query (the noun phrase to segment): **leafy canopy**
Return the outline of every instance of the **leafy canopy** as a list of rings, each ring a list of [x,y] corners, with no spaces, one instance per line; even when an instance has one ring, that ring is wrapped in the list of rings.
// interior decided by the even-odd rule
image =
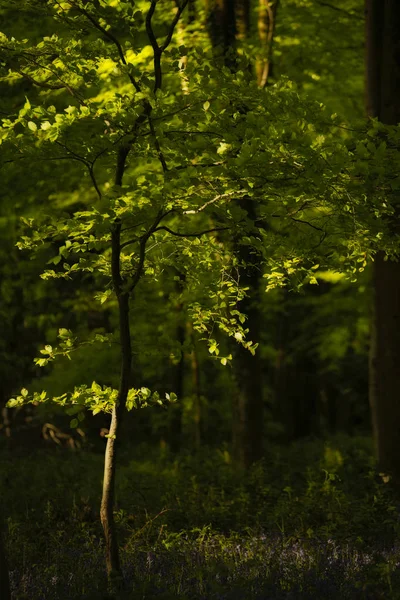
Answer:
[[[240,313],[240,301],[246,293],[240,281],[240,258],[233,248],[245,244],[260,256],[268,290],[288,284],[297,290],[306,283],[317,283],[316,270],[346,271],[355,276],[380,248],[393,257],[399,250],[390,230],[390,216],[394,214],[398,186],[398,128],[362,121],[350,128],[319,104],[300,95],[288,79],[262,90],[253,81],[245,53],[241,54],[235,75],[216,59],[202,36],[175,35],[180,18],[184,28],[184,5],[155,0],[136,2],[69,0],[65,2],[29,0],[17,5],[28,21],[33,11],[42,17],[46,35],[19,39],[9,32],[0,33],[1,61],[6,67],[1,83],[13,90],[23,81],[29,88],[24,102],[16,106],[8,103],[0,132],[5,169],[15,169],[17,162],[39,188],[48,190],[46,199],[36,195],[41,214],[25,217],[26,232],[18,243],[19,249],[37,253],[46,249],[48,266],[42,275],[44,279],[78,279],[92,276],[100,304],[111,303],[117,294],[139,295],[141,281],[160,281],[173,270],[184,275],[189,309],[196,329],[208,340],[210,354],[226,365],[232,355],[221,357],[214,331],[219,328],[254,353],[256,345],[246,339],[246,317]],[[94,384],[90,389],[82,387],[53,401],[106,411],[115,400],[115,392]],[[80,344],[68,330],[59,330],[59,347],[46,346],[36,364],[43,366],[60,354],[67,356]],[[142,390],[131,390],[127,405],[133,407],[158,397]],[[23,393],[9,405],[30,401],[46,401],[47,395]],[[256,219],[250,219],[245,208],[249,200],[257,207]],[[15,3],[1,3],[0,10],[11,15]],[[111,243],[117,227],[119,233],[117,250]],[[120,274],[115,282],[115,260]]]

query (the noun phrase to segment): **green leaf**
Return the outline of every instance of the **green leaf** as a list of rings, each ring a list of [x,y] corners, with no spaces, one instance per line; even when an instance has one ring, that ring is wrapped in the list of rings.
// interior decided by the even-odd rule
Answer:
[[[28,123],[28,127],[31,131],[35,132],[37,131],[37,127],[36,123],[32,122],[34,121],[29,121]]]
[[[76,418],[75,418],[70,421],[70,428],[72,428],[73,429],[78,427],[79,423],[78,419]]]

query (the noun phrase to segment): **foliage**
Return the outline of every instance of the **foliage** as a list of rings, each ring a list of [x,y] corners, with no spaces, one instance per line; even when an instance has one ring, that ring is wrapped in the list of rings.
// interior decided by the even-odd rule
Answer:
[[[144,23],[142,10],[132,11],[127,3],[25,3],[26,12],[38,7],[54,30],[38,42],[2,35],[3,60],[10,70],[3,81],[11,85],[23,78],[39,91],[2,120],[1,137],[6,158],[23,160],[25,170],[35,164],[35,177],[51,184],[67,163],[69,181],[55,196],[52,214],[23,220],[30,233],[22,237],[18,248],[45,255],[50,267],[42,275],[43,279],[76,279],[78,287],[86,276],[94,278],[97,299],[106,306],[112,299],[112,236],[116,226],[122,230],[119,255],[122,291],[133,291],[141,280],[155,283],[173,268],[185,275],[188,311],[196,329],[207,338],[211,356],[220,354],[213,331],[216,326],[254,353],[256,347],[246,337],[245,318],[237,308],[246,291],[238,279],[238,259],[229,243],[233,238],[263,256],[267,291],[284,284],[298,290],[307,283],[315,284],[317,268],[350,272],[355,277],[382,247],[390,255],[397,255],[397,244],[388,234],[390,219],[381,218],[394,212],[390,194],[396,195],[398,154],[396,150],[397,128],[387,128],[374,121],[343,130],[341,120],[314,101],[299,96],[289,81],[282,80],[267,90],[259,90],[252,81],[244,53],[236,75],[215,62],[207,47],[193,46],[184,70],[180,59],[188,50],[176,44],[173,34],[178,12],[169,28],[159,14],[152,3]],[[69,355],[75,346],[70,336],[55,350],[47,344],[36,364],[43,367],[58,354]],[[244,207],[247,200],[254,200],[259,208],[256,222],[251,221]],[[78,200],[82,208],[66,213],[61,209],[65,195],[70,205]],[[231,354],[218,358],[224,366],[231,358]],[[49,161],[55,165],[49,180]]]

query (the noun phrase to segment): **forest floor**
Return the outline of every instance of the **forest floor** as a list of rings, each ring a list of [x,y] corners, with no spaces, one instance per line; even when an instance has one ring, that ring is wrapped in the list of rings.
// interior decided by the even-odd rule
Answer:
[[[264,459],[245,474],[236,469],[227,450],[205,449],[198,455],[188,453],[173,457],[164,451],[141,447],[122,455],[117,484],[116,508],[125,590],[119,598],[145,599],[230,600],[308,599],[367,600],[400,598],[400,525],[398,496],[390,481],[375,471],[369,439],[340,436],[328,440],[307,440],[284,447],[272,444]],[[2,512],[5,516],[5,530],[13,600],[68,600],[108,598],[104,561],[104,544],[98,516],[102,474],[102,455],[85,449],[73,452],[59,447],[38,450],[29,454],[1,449],[8,457],[0,474]]]

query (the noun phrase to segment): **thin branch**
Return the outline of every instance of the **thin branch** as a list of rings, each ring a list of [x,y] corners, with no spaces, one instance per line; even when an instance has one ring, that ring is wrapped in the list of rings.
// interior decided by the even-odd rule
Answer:
[[[66,87],[65,85],[61,85],[49,84],[47,80],[43,82],[38,81],[23,71],[18,69],[15,69],[21,76],[29,81],[33,84],[39,87],[52,90],[65,89]]]
[[[162,53],[167,47],[168,47],[172,39],[173,34],[176,26],[181,16],[189,1],[190,0],[183,0],[182,4],[181,4],[176,13],[166,37],[164,42],[160,48]]]
[[[83,163],[86,167],[90,168],[90,163],[88,160],[81,156],[77,154],[69,148],[64,144],[56,140],[55,143],[59,146],[63,148],[67,153],[71,155],[71,157]]]
[[[331,9],[341,13],[351,18],[354,18],[360,20],[364,20],[364,17],[354,12],[352,12],[334,5],[328,2],[327,2],[320,0],[315,0],[316,4],[318,4],[321,6],[327,7]]]
[[[152,0],[149,10],[146,16],[145,24],[146,26],[146,30],[149,40],[154,52],[160,52],[160,47],[157,41],[152,25],[152,18],[154,14],[157,2],[157,0]]]
[[[117,49],[121,62],[126,66],[128,66],[121,44],[117,38],[109,31],[104,28],[101,24],[97,22],[87,10],[79,6],[79,7],[72,3],[93,25],[100,32],[111,41],[113,42]],[[129,79],[137,92],[141,91],[140,85],[130,73],[128,74]]]
[[[225,137],[220,133],[211,131],[205,131],[195,130],[191,131],[183,130],[173,130],[172,129],[164,131],[164,135],[167,135],[171,133],[176,133],[188,135],[204,135],[215,136],[221,138]]]
[[[290,218],[292,221],[308,225],[309,226],[316,230],[324,233],[324,230],[321,228],[317,226],[316,226],[309,222],[304,220],[298,219],[294,217],[290,217]]]
[[[193,167],[195,168],[202,167],[204,168],[215,167],[223,165],[224,164],[223,160],[218,162],[210,163],[189,163],[185,165],[179,165],[174,167],[174,170],[181,170]]]
[[[100,200],[102,199],[102,195],[97,183],[94,172],[94,162],[92,162],[88,167],[89,174],[99,199]]]
[[[161,149],[155,130],[150,114],[148,114],[148,121],[152,137],[153,137],[155,147],[157,151],[158,157],[162,167],[163,172],[166,173],[168,170],[164,155]]]
[[[183,211],[183,214],[196,214],[203,211],[204,210],[210,205],[220,200],[224,199],[229,198],[238,194],[244,194],[248,193],[248,190],[239,190],[237,191],[227,192],[223,194],[218,195],[214,198],[210,200],[198,208],[196,209],[187,210]]]
[[[151,0],[151,4],[145,20],[146,30],[153,52],[154,71],[155,81],[153,91],[155,93],[161,88],[162,82],[161,59],[162,54],[170,44],[176,26],[183,12],[189,1],[190,0],[183,0],[182,4],[178,8],[164,41],[164,43],[160,46],[155,35],[152,24],[152,20],[158,0]]]
[[[147,13],[145,22],[146,26],[146,31],[151,45],[153,50],[154,73],[155,79],[153,91],[154,95],[160,87],[161,89],[162,81],[161,60],[162,50],[159,45],[155,36],[151,21],[155,11],[157,0],[152,0],[148,13]]]
[[[227,230],[231,228],[229,227],[218,227],[206,230],[200,232],[196,232],[190,233],[191,232],[182,233],[176,232],[170,229],[169,227],[165,226],[160,226],[155,229],[155,231],[157,231],[164,230],[173,235],[179,237],[200,237],[208,233]]]
[[[129,245],[134,243],[138,241],[141,238],[137,237],[132,239],[131,239],[121,244],[120,247],[121,250]]]
[[[147,242],[157,228],[162,219],[167,215],[160,210],[155,219],[154,223],[144,235],[140,238],[139,259],[138,265],[137,267],[131,283],[129,287],[129,294],[133,291],[138,283],[142,274],[144,266],[146,253],[146,246]]]

